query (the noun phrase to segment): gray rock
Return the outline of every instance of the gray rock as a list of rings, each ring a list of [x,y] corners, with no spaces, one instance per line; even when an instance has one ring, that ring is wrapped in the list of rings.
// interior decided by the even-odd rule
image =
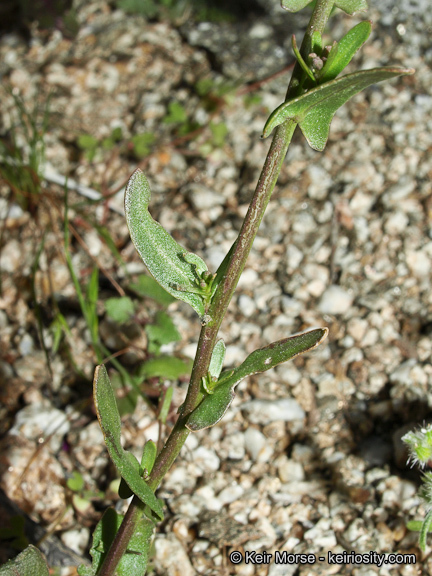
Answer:
[[[269,400],[257,399],[246,402],[241,405],[241,409],[245,411],[248,415],[249,420],[253,423],[258,424],[268,424],[275,421],[281,421],[288,422],[296,420],[301,420],[305,417],[305,413],[296,400],[289,398],[283,398],[273,401]]]
[[[332,285],[325,290],[325,291],[318,306],[319,310],[324,314],[329,314],[333,315],[344,314],[350,309],[354,299],[352,295],[338,285]]]

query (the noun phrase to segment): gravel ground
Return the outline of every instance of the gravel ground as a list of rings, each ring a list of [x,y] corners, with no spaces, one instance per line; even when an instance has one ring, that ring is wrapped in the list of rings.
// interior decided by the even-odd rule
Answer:
[[[431,295],[432,227],[431,12],[425,0],[373,2],[367,17],[374,21],[372,36],[354,62],[360,69],[390,64],[416,68],[416,75],[374,86],[354,98],[335,115],[326,151],[317,153],[296,133],[245,271],[220,332],[227,345],[226,366],[236,365],[256,348],[312,326],[329,326],[329,339],[315,351],[240,384],[233,405],[221,423],[209,430],[193,434],[157,494],[166,502],[166,519],[155,538],[154,573],[167,576],[200,574],[285,575],[351,574],[357,576],[431,574],[430,548],[420,553],[416,535],[405,530],[406,521],[423,517],[425,510],[416,494],[421,474],[408,468],[400,437],[406,430],[429,419],[432,405],[432,299]],[[105,316],[103,301],[144,269],[130,242],[122,211],[122,187],[138,164],[145,170],[153,191],[151,212],[188,250],[195,251],[215,270],[236,237],[270,142],[259,138],[267,115],[283,101],[288,74],[277,74],[292,63],[290,34],[304,31],[305,16],[284,14],[276,1],[260,0],[240,20],[193,24],[183,16],[167,22],[148,22],[141,16],[123,14],[105,0],[75,1],[77,36],[32,27],[29,42],[12,33],[0,37],[0,72],[3,87],[0,123],[3,141],[26,145],[22,129],[13,130],[18,118],[15,97],[20,96],[29,110],[49,104],[42,187],[38,194],[20,200],[7,178],[0,180],[1,245],[0,352],[1,397],[0,452],[1,489],[27,514],[79,555],[86,556],[92,528],[107,504],[122,509],[111,483],[115,478],[91,404],[91,381],[96,359],[66,263],[63,247],[64,187],[55,184],[68,176],[73,265],[81,282],[88,282],[94,262],[101,272],[98,308],[101,338],[112,353],[127,350],[120,358],[131,368],[146,356],[147,338],[141,324],[118,326]],[[318,557],[342,551],[416,554],[416,565],[306,564],[230,563],[230,551],[312,553]],[[159,439],[154,407],[140,399],[134,412],[124,417],[124,443],[138,453],[145,439]],[[184,358],[193,357],[200,326],[197,317],[187,305],[176,301],[168,307],[183,340],[163,348]],[[80,509],[65,483],[75,470],[83,476],[87,490],[104,492]],[[148,156],[140,160],[132,154],[135,134],[153,134]],[[60,308],[70,328],[57,351],[53,323]],[[338,38],[358,21],[340,13],[334,19],[333,38]],[[120,266],[95,224],[106,226],[125,263]],[[135,314],[139,321],[155,314],[158,306],[144,299]],[[94,137],[93,157],[77,145],[82,134]],[[181,103],[186,120],[169,123],[173,102]],[[174,408],[181,404],[187,383],[182,379],[174,391]],[[110,147],[101,143],[120,127],[122,140]],[[107,198],[93,204],[80,194],[96,190]],[[211,81],[210,96],[203,95],[202,80]],[[155,394],[156,383],[150,380],[145,391]],[[198,127],[212,121],[214,129]],[[190,133],[180,133],[187,121]]]

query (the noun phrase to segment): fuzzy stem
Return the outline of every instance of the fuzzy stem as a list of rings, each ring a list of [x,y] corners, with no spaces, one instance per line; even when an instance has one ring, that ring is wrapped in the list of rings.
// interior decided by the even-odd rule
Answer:
[[[180,452],[189,434],[186,424],[189,415],[201,400],[201,378],[206,376],[219,329],[241,274],[244,268],[253,243],[277,180],[296,126],[295,121],[289,120],[277,127],[251,202],[233,251],[226,271],[216,291],[208,312],[211,319],[208,324],[202,327],[187,396],[180,415],[170,435],[158,456],[148,480],[149,486],[155,491]],[[135,495],[97,576],[114,576],[119,561],[127,549],[128,543],[143,512],[145,506]],[[311,44],[312,35],[315,30],[322,33],[333,6],[335,0],[318,0],[310,20],[300,51],[304,58]],[[299,85],[302,72],[300,65],[296,65],[288,88],[287,99],[294,88]]]

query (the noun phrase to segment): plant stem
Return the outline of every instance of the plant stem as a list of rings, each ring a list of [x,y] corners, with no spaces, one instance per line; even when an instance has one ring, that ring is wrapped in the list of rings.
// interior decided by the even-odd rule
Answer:
[[[201,378],[207,375],[213,349],[215,345],[218,332],[246,262],[278,177],[296,126],[295,121],[289,120],[277,128],[269,150],[251,202],[233,251],[226,271],[216,291],[208,312],[211,319],[201,330],[198,345],[187,396],[180,415],[170,435],[158,456],[148,480],[149,487],[155,490],[180,452],[189,434],[186,424],[188,416],[201,400]],[[146,506],[135,496],[132,501],[102,566],[97,576],[114,576],[117,565],[127,548],[129,541]],[[313,32],[318,31],[322,33],[333,6],[335,0],[318,0],[310,20],[300,51],[304,58],[309,48]],[[287,92],[287,99],[291,90],[298,86],[303,72],[300,66],[296,64]]]

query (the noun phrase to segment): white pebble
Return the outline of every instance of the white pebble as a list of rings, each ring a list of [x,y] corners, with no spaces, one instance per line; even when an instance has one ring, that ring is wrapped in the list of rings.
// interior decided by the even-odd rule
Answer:
[[[246,451],[251,455],[252,460],[256,461],[260,454],[266,443],[266,437],[259,430],[255,428],[249,427],[246,431],[244,435],[245,447]]]
[[[335,285],[332,285],[327,288],[322,297],[318,307],[323,314],[330,314],[334,315],[339,314],[343,314],[347,312],[351,306],[354,298],[345,290],[339,286]]]
[[[250,422],[258,424],[267,424],[276,421],[282,421],[286,422],[303,419],[305,415],[303,410],[296,400],[289,398],[284,398],[273,401],[260,399],[256,399],[245,403],[240,407],[247,412]]]

